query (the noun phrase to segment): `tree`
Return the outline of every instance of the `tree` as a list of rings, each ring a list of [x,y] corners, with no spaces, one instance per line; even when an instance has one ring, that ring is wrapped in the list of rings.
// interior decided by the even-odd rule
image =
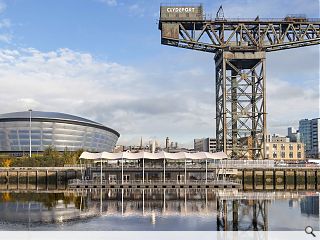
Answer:
[[[43,153],[43,164],[46,166],[61,166],[61,154],[52,146],[50,146],[46,148]]]
[[[64,150],[63,155],[63,165],[74,165],[76,164],[76,160],[74,159],[73,154],[72,152],[68,151],[68,150],[67,146]]]
[[[5,167],[10,167],[12,162],[12,159],[6,159],[2,162],[2,166]]]

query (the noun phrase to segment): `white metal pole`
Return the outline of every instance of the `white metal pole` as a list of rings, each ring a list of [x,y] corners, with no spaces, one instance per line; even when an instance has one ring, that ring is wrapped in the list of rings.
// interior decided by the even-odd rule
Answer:
[[[143,184],[145,180],[145,167],[144,156],[142,160],[143,162],[142,163],[143,167],[142,165],[143,169],[143,173],[142,174],[143,176],[142,175],[143,179]]]
[[[102,187],[102,157],[100,160],[100,183]]]
[[[163,164],[163,181],[165,184],[165,159],[164,157]]]
[[[143,203],[143,217],[145,212],[145,206],[144,208],[145,202],[145,195],[144,197],[145,193],[144,191],[146,190],[142,189],[142,194],[143,198],[142,201],[143,199],[142,205]]]
[[[81,157],[80,159],[80,164],[81,176],[81,180],[84,180],[83,173],[82,164]]]
[[[32,147],[31,134],[31,123],[32,113],[32,109],[29,109],[29,157],[31,158]]]
[[[206,212],[208,215],[208,190],[206,187],[205,191],[206,199]]]
[[[185,172],[184,181],[186,185],[187,177],[186,164],[186,157],[185,159]]]
[[[122,157],[121,166],[121,182],[123,185],[123,159]]]
[[[221,163],[222,167],[222,179],[224,182],[224,164],[222,159],[221,161],[222,165]]]
[[[163,212],[166,212],[166,189],[164,189],[163,200]]]
[[[80,202],[80,206],[79,211],[80,209],[80,215],[82,210],[82,205],[83,199],[81,195]]]
[[[121,208],[122,213],[122,217],[124,213],[124,189],[122,189],[121,203],[121,206],[122,210]]]
[[[205,181],[207,185],[208,173],[207,160],[206,158],[206,174],[205,178],[206,176],[206,181]]]
[[[184,191],[184,203],[185,207],[184,205],[185,210],[185,214],[187,214],[187,193],[185,188]]]
[[[103,197],[102,191],[102,187],[100,190],[100,214],[102,214],[103,206],[102,196]]]
[[[216,159],[214,159],[215,169],[215,180],[218,180],[218,176],[217,178],[218,174],[218,169],[216,161]]]

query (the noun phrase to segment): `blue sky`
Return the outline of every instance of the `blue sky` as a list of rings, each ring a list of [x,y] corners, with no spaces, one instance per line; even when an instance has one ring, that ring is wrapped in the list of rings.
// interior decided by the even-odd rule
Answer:
[[[0,0],[0,73],[2,84],[0,91],[0,100],[3,104],[2,111],[7,112],[24,110],[31,107],[37,110],[50,111],[59,111],[78,115],[98,121],[116,129],[121,133],[120,144],[138,144],[141,135],[146,141],[156,138],[163,144],[166,136],[187,146],[191,145],[193,138],[210,136],[214,135],[215,100],[214,91],[214,62],[211,54],[164,46],[160,45],[160,33],[157,26],[159,8],[161,1],[151,0],[147,1],[101,0]],[[298,119],[305,118],[319,117],[319,46],[267,54],[267,63],[268,127],[270,133],[285,133],[287,125],[297,126]],[[306,5],[304,0],[276,1],[249,0],[237,1],[226,0],[222,1],[201,1],[207,13],[214,14],[222,3],[226,17],[283,17],[287,14],[303,13],[310,17],[319,17],[319,1],[311,0]],[[187,1],[197,3],[200,1]]]
[[[76,51],[89,52],[97,57],[126,64],[141,63],[147,58],[151,59],[161,51],[168,52],[179,52],[184,50],[168,48],[160,45],[159,31],[157,25],[159,6],[164,1],[152,0],[82,0],[13,0],[5,1],[6,9],[1,16],[10,19],[12,26],[10,30],[14,36],[14,43],[21,47],[34,47],[41,51],[47,51],[60,48],[69,48]],[[188,1],[196,3],[203,3],[207,14],[215,14],[220,4],[224,6],[225,17],[254,17],[258,15],[262,17],[282,17],[289,13],[304,13],[311,17],[318,17],[317,0],[309,0],[307,7],[304,0],[296,1],[232,1]]]

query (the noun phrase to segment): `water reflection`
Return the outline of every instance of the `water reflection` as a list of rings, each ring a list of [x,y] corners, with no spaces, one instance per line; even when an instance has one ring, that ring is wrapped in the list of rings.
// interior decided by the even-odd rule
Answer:
[[[228,189],[223,190],[203,189],[102,189],[76,191],[54,190],[40,193],[36,191],[19,192],[1,191],[0,196],[0,230],[7,230],[112,230],[235,230],[301,230],[307,225],[313,226],[315,230],[319,230],[319,198],[317,192],[263,191],[244,191]]]

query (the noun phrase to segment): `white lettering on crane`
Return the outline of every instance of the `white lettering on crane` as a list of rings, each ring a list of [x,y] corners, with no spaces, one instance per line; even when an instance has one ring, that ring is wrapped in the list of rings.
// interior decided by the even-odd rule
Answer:
[[[195,12],[195,8],[193,7],[168,7],[167,10],[168,13],[193,13]]]

